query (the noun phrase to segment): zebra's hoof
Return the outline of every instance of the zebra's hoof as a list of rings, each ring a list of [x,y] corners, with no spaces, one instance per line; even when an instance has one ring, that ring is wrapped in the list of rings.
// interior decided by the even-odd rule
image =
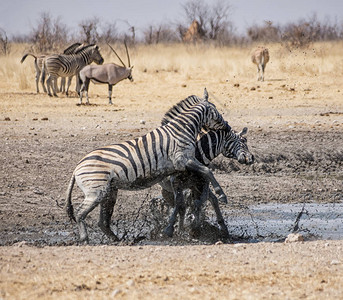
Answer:
[[[228,203],[227,198],[225,194],[224,194],[220,196],[219,195],[218,200],[221,202],[227,204]]]

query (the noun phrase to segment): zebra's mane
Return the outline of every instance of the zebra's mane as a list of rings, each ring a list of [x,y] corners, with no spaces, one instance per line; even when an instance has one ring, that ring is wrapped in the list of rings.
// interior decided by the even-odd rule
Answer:
[[[96,45],[94,44],[91,44],[87,45],[83,47],[82,47],[75,52],[75,54],[77,54],[86,49],[90,47],[92,47]]]
[[[165,125],[176,118],[176,117],[185,112],[189,110],[192,106],[201,102],[205,100],[204,99],[197,97],[199,96],[192,95],[174,105],[174,106],[167,111],[162,119],[161,124]]]
[[[75,43],[73,44],[67,48],[63,51],[63,54],[71,54],[77,47],[81,46],[81,43]]]

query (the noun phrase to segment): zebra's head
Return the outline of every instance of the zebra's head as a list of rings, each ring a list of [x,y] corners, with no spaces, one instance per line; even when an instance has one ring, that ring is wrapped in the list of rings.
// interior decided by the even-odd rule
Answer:
[[[225,157],[237,159],[239,163],[244,164],[250,165],[254,162],[254,158],[253,154],[249,151],[247,143],[247,138],[243,135],[246,135],[248,130],[245,126],[242,131],[238,133],[234,133],[234,135],[227,139],[224,146],[224,150],[222,153]]]
[[[100,52],[99,46],[95,45],[91,48],[92,50],[90,54],[90,59],[95,62],[95,63],[99,65],[103,64],[104,60]]]

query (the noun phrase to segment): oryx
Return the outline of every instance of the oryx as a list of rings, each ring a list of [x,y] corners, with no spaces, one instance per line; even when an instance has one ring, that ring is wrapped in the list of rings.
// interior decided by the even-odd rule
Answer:
[[[126,43],[125,41],[125,45],[128,61],[128,68],[124,63],[116,52],[109,43],[108,45],[118,58],[123,66],[120,66],[114,63],[105,64],[101,65],[90,65],[86,66],[80,71],[79,75],[80,85],[81,85],[80,92],[80,104],[82,104],[82,100],[83,92],[86,91],[86,103],[89,104],[88,90],[90,81],[96,84],[108,84],[109,98],[109,104],[112,104],[111,95],[112,97],[112,86],[125,79],[129,79],[132,83],[133,80],[132,75],[132,67],[130,63],[130,59]]]

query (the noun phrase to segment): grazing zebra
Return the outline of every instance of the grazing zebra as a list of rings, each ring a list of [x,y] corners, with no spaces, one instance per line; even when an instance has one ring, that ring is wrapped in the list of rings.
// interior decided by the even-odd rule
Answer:
[[[100,53],[98,45],[91,44],[78,49],[74,54],[67,55],[63,54],[57,55],[49,55],[45,57],[42,70],[42,79],[44,82],[46,74],[48,74],[47,85],[48,95],[52,97],[51,91],[51,87],[53,91],[53,95],[57,97],[57,77],[69,77],[66,90],[66,95],[68,95],[68,92],[71,81],[72,76],[78,74],[81,69],[85,66],[93,62],[93,61],[98,64],[102,64],[104,60]]]
[[[209,188],[209,181],[193,172],[186,171],[173,174],[160,182],[162,189],[162,195],[169,205],[174,206],[174,197],[172,183],[174,180],[174,185],[178,185],[178,189],[182,189],[185,195],[185,190],[190,190],[190,201],[190,205],[194,207],[194,211],[195,219],[192,226],[195,233],[200,229],[200,212],[202,204],[209,198],[217,217],[217,221],[221,228],[224,237],[229,238],[229,233],[219,207],[218,200]],[[202,136],[196,143],[196,147],[195,158],[201,163],[208,166],[211,161],[222,153],[225,157],[237,159],[240,164],[252,164],[254,160],[254,156],[249,151],[247,144],[247,140],[244,136],[247,132],[246,126],[239,134],[230,129],[230,131],[224,130],[210,131]],[[185,214],[185,203],[182,203],[179,213],[179,232],[183,229],[184,218]],[[169,236],[173,234],[175,219],[176,221],[176,214],[172,216],[165,233]]]
[[[34,64],[36,72],[35,80],[36,82],[36,92],[39,93],[39,80],[41,75],[44,58],[47,56],[45,55],[41,55],[37,56],[31,53],[27,53],[22,57],[21,62],[22,63],[24,62],[27,56],[32,56],[34,59]],[[71,54],[82,44],[78,43],[75,43],[65,49],[63,53],[66,54]],[[41,81],[42,86],[45,93],[47,93],[47,92],[44,81]],[[62,81],[61,83],[61,89],[62,87]]]
[[[230,130],[229,126],[213,104],[208,101],[208,95],[205,88],[203,100],[196,96],[189,96],[170,109],[168,113],[172,113],[182,107],[188,107],[187,112],[182,113],[173,120],[143,136],[132,140],[100,148],[86,155],[78,164],[74,171],[67,190],[65,208],[70,218],[76,221],[78,225],[81,242],[88,242],[88,237],[85,218],[100,203],[100,216],[98,224],[104,233],[110,238],[117,242],[118,238],[110,228],[110,222],[116,200],[118,189],[134,190],[148,187],[159,182],[165,177],[177,171],[192,170],[200,173],[211,181],[215,191],[223,200],[227,197],[209,169],[198,162],[195,158],[195,149],[196,139],[202,128],[218,130]],[[80,204],[75,218],[71,201],[71,194],[75,181],[85,195],[84,201]],[[176,201],[181,200],[182,195],[178,195]]]
[[[259,47],[253,51],[251,57],[253,63],[257,65],[258,79],[256,80],[260,81],[264,81],[264,72],[267,62],[268,64],[269,58],[269,52],[267,48],[263,47]]]

